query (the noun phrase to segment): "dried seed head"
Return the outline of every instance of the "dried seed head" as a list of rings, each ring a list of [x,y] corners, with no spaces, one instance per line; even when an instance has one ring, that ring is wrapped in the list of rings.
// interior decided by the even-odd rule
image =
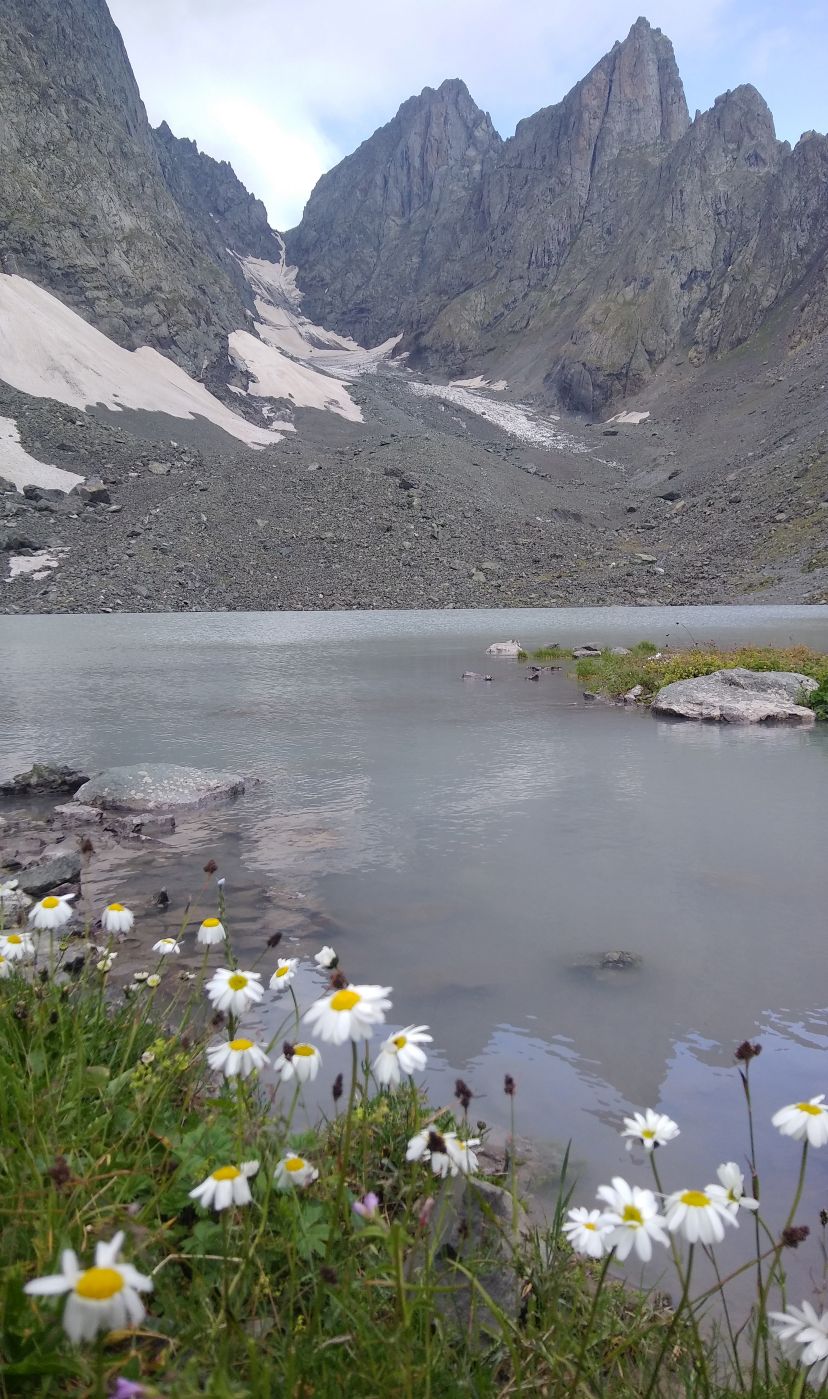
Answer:
[[[332,1088],[332,1096],[335,1103],[343,1096],[343,1077],[342,1073],[339,1073],[334,1081]]]
[[[809,1226],[791,1226],[782,1230],[781,1241],[784,1247],[795,1249],[799,1244],[804,1242],[809,1235],[810,1231]]]
[[[345,989],[348,985],[348,981],[344,974],[341,970],[336,970],[332,975],[330,979],[330,985],[332,989],[337,990]]]
[[[54,1164],[48,1169],[46,1173],[52,1180],[58,1190],[67,1185],[72,1178],[71,1171],[65,1158],[63,1155],[58,1155],[55,1159]]]
[[[820,1217],[820,1223],[824,1226],[828,1225],[828,1210],[824,1209],[820,1209],[819,1219]]]
[[[282,1049],[282,1053],[286,1060],[290,1061],[294,1056],[294,1047],[292,1043],[286,1040],[283,1044]]]
[[[276,932],[267,939],[267,947],[274,950],[280,943],[283,936],[282,932]]]
[[[320,1277],[328,1286],[336,1286],[338,1282],[338,1274],[335,1269],[326,1265],[320,1266]]]
[[[446,1154],[446,1141],[438,1131],[431,1129],[428,1135],[428,1148],[431,1153]]]
[[[474,1095],[471,1090],[462,1078],[457,1078],[455,1086],[455,1095],[460,1103],[464,1111],[467,1111],[470,1103]]]
[[[739,1045],[735,1053],[735,1057],[739,1062],[749,1063],[751,1059],[758,1056],[761,1052],[761,1045],[758,1043],[752,1043],[746,1040]]]
[[[211,1019],[211,1027],[218,1029],[223,1027],[226,1022],[226,1017],[224,1013],[218,1010]]]
[[[216,873],[218,866],[217,862],[211,857],[203,867],[205,874],[210,875]]]
[[[516,1090],[516,1084],[512,1074],[506,1074],[504,1078],[504,1091],[507,1096],[514,1097]]]

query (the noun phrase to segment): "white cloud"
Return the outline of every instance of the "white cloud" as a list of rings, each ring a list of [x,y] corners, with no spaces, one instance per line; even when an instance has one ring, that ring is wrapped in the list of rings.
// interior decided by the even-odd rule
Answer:
[[[746,14],[744,0],[651,0],[513,0],[505,10],[501,0],[308,0],[296,5],[282,0],[108,0],[114,19],[120,25],[152,122],[165,118],[177,135],[188,135],[213,156],[230,159],[242,179],[264,200],[277,227],[294,224],[317,176],[392,116],[404,98],[447,77],[463,77],[476,101],[490,112],[501,134],[510,134],[517,119],[558,100],[627,29],[642,10],[673,39],[688,86],[689,105],[708,105],[717,93],[741,80],[739,57],[728,43]],[[761,43],[754,26],[743,45],[754,44],[753,67],[761,60]]]

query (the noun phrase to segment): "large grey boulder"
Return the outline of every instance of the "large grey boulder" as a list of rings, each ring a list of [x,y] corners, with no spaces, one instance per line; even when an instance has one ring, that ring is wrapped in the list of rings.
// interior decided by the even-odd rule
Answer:
[[[77,802],[107,810],[140,811],[167,811],[174,807],[200,806],[210,801],[242,794],[245,789],[245,778],[233,773],[162,763],[108,768],[83,785],[74,796]]]
[[[783,722],[810,724],[816,720],[813,711],[797,702],[803,695],[818,688],[816,680],[803,674],[792,672],[752,671],[742,667],[717,671],[705,676],[674,682],[662,688],[652,702],[652,710],[656,713],[682,718],[744,724]]]
[[[35,763],[27,772],[18,774],[0,784],[0,794],[8,796],[25,795],[35,795],[44,793],[73,792],[89,779],[87,774],[65,765]]]
[[[44,860],[17,873],[16,877],[18,888],[23,892],[36,898],[49,893],[63,884],[74,883],[81,877],[81,859],[79,851],[67,851],[66,853]]]

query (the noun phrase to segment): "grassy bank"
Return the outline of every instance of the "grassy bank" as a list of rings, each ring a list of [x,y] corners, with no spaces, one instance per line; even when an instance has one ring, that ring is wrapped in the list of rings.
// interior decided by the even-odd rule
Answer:
[[[526,1224],[514,1160],[491,1164],[497,1181],[485,1181],[475,1105],[459,1082],[456,1103],[429,1111],[409,1074],[381,1090],[379,1062],[416,1042],[414,1027],[380,1045],[352,1042],[350,1074],[327,1077],[327,1111],[313,1133],[295,1130],[302,1091],[296,1076],[226,1078],[207,1062],[208,1045],[246,1045],[236,1008],[214,1015],[205,995],[206,962],[236,965],[228,943],[205,949],[202,974],[178,973],[176,955],[158,958],[159,985],[138,979],[108,993],[107,958],[75,937],[59,948],[44,935],[0,979],[0,1122],[3,1140],[0,1253],[3,1281],[0,1381],[3,1394],[110,1396],[290,1396],[295,1399],[543,1395],[580,1399],[802,1394],[805,1374],[782,1363],[764,1321],[782,1243],[756,1233],[766,1286],[759,1325],[734,1362],[709,1323],[717,1302],[707,1293],[690,1304],[693,1248],[673,1233],[678,1309],[623,1285],[624,1222],[614,1235],[605,1219],[572,1240],[600,1245],[595,1260],[573,1250],[565,1184],[554,1218],[540,1230]],[[123,1259],[138,1270],[141,1307],[130,1325],[97,1323],[120,1276],[109,1258],[91,1267],[94,1248],[122,1231]],[[352,988],[337,971],[318,1001],[314,1037],[323,1039],[346,1003],[379,1005],[374,988]],[[275,1060],[288,1037],[287,1063],[295,1063],[300,1019],[284,965],[289,995],[270,992],[285,1021],[264,1053]],[[65,1249],[76,1251],[79,1270],[68,1296],[26,1295],[32,1280],[57,1275]],[[78,1297],[100,1334],[75,1344],[63,1329]],[[632,1197],[646,1214],[664,1198],[645,1151],[639,1169],[648,1196]],[[208,1183],[250,1195],[227,1209],[191,1192]],[[507,1078],[503,1092],[519,1111],[519,1089]],[[751,1215],[744,1231],[748,1264],[754,1244]],[[232,976],[250,984],[256,974],[236,970]],[[19,948],[0,936],[0,955]]]
[[[637,685],[642,687],[641,702],[648,703],[660,688],[672,682],[708,674],[720,669],[738,667],[761,671],[792,671],[811,676],[819,681],[820,689],[803,700],[822,718],[828,717],[828,656],[801,646],[787,648],[745,647],[728,650],[702,647],[659,653],[653,643],[641,642],[624,656],[603,652],[601,656],[583,658],[573,663],[578,681],[593,691],[618,698]]]

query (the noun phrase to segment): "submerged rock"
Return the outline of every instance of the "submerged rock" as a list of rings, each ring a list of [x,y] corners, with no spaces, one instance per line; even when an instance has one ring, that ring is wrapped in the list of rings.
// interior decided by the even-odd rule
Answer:
[[[88,781],[88,775],[65,765],[35,763],[29,771],[17,775],[0,784],[0,794],[9,796],[28,795],[50,792],[74,793],[83,784]]]
[[[657,694],[651,706],[654,712],[681,718],[745,724],[784,722],[811,724],[815,722],[814,712],[796,701],[805,693],[809,693],[818,688],[817,681],[801,673],[774,671],[753,671],[743,668],[732,668],[714,672],[708,675],[675,682],[664,687]]]
[[[183,806],[198,806],[213,800],[241,795],[245,789],[245,778],[234,773],[162,763],[108,768],[87,782],[75,793],[78,802],[108,810],[155,812]]]

